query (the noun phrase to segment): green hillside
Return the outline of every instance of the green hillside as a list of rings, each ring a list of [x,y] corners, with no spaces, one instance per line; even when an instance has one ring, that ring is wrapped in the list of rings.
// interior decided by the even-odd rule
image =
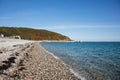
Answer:
[[[50,31],[46,30],[35,29],[29,28],[24,28],[10,27],[0,27],[0,34],[4,34],[6,36],[12,36],[17,35],[21,36],[22,39],[35,40],[64,40],[68,41],[71,39],[69,38],[68,37],[55,32]]]

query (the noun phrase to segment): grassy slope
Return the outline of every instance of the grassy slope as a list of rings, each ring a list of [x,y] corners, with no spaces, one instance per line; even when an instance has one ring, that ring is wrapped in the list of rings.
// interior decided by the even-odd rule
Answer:
[[[58,33],[45,30],[41,30],[29,28],[24,28],[10,27],[0,27],[0,35],[1,33],[4,34],[6,36],[20,35],[22,39],[37,40],[69,40],[71,39],[66,36],[62,35]]]

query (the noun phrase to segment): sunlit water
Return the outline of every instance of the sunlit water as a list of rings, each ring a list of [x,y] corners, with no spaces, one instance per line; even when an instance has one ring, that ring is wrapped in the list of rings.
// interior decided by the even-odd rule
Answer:
[[[83,43],[77,42],[44,42],[40,44],[47,50],[52,53],[56,56],[57,56],[72,68],[75,72],[79,73],[80,76],[84,77],[88,80],[120,80],[120,43],[118,42],[81,42]]]

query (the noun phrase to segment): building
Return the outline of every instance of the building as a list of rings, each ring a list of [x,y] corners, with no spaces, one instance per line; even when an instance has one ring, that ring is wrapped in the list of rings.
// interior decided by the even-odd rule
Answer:
[[[0,34],[0,38],[1,36],[3,39],[4,35],[5,34]]]
[[[21,37],[19,36],[13,36],[14,39],[21,39]]]
[[[15,36],[9,36],[9,38],[14,39],[21,39],[21,37],[17,35]]]

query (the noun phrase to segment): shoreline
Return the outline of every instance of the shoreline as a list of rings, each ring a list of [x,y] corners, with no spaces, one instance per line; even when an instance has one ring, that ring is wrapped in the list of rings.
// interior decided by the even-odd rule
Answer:
[[[71,73],[72,73],[77,77],[82,80],[87,80],[83,77],[82,77],[70,67],[71,66],[67,64],[57,56],[45,49],[41,44],[41,43],[40,41],[40,46],[49,54],[51,55],[56,59],[60,60],[64,65],[68,66]]]
[[[3,63],[0,66],[0,79],[3,80],[3,79],[6,80],[22,80],[20,79],[29,80],[33,79],[36,80],[44,79],[49,80],[47,79],[56,80],[82,80],[80,79],[76,76],[76,75],[71,72],[69,67],[60,60],[55,58],[54,56],[50,54],[41,46],[39,42],[33,42],[25,44],[20,45],[20,44],[13,47],[17,47],[11,52],[7,58],[6,56],[6,59],[1,60],[0,63]],[[4,53],[3,52],[2,54],[0,54],[1,57],[3,53],[4,55]],[[6,52],[5,54],[7,54]],[[16,50],[17,49],[19,50]]]

